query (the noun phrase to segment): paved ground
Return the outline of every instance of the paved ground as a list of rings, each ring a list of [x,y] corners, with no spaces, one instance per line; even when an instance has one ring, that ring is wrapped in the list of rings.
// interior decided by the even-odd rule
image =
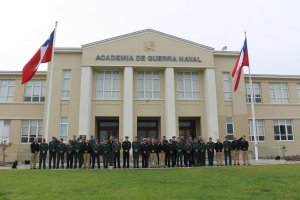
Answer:
[[[265,159],[261,159],[257,160],[250,160],[251,165],[271,165],[288,164],[300,164],[300,161],[289,161],[283,160]],[[19,163],[17,167],[17,169],[30,169],[30,165],[27,165]],[[0,170],[9,169],[11,169],[11,166],[0,166]],[[103,169],[103,163],[101,163],[101,169]],[[109,169],[113,169],[112,165],[111,167],[110,165]],[[131,169],[135,169],[131,166],[130,167]],[[241,166],[237,166],[239,167],[243,167],[242,164]],[[222,166],[225,167],[227,166]],[[207,165],[206,167],[208,167]],[[66,166],[66,163],[65,164]],[[38,164],[37,165],[38,167]],[[140,165],[141,167],[141,164]]]

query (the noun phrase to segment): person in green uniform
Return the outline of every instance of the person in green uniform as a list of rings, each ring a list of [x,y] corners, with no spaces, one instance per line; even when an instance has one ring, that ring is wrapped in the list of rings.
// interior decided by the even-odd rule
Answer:
[[[77,163],[78,165],[79,170],[82,166],[83,160],[82,143],[82,142],[80,138],[78,138],[74,146],[75,151],[74,152],[74,166],[75,170],[77,167]]]
[[[206,165],[205,161],[206,163],[206,145],[203,139],[201,137],[200,140],[200,147],[199,151],[200,149],[199,156],[200,166],[204,166]]]
[[[177,159],[176,157],[177,163],[177,167],[180,167],[178,166],[182,167],[183,165],[183,156],[184,144],[182,140],[178,137],[178,139],[176,145],[176,153]]]
[[[120,143],[118,138],[117,137],[114,141],[114,143],[112,145],[114,160],[114,168],[118,167],[119,169],[120,167],[120,157],[121,143]]]
[[[225,162],[225,166],[229,165],[228,164],[228,160],[229,162],[230,167],[232,165],[231,152],[231,145],[232,145],[230,141],[228,140],[228,136],[226,136],[225,139],[224,143],[223,141],[224,154]]]
[[[209,166],[213,166],[214,154],[215,145],[213,141],[212,143],[212,139],[210,136],[209,141],[206,146],[207,146],[207,151]]]
[[[192,147],[194,154],[193,153],[194,161],[194,166],[196,166],[196,167],[200,165],[199,158],[200,158],[199,154],[200,156],[200,141],[198,141],[195,137],[193,144],[192,142]]]
[[[45,161],[46,161],[47,154],[49,147],[49,145],[47,144],[45,139],[43,139],[41,144],[40,145],[40,149],[39,147],[40,152],[39,159],[39,169],[41,169],[41,166],[43,162],[43,169],[46,169]]]
[[[70,142],[66,145],[67,161],[67,169],[71,168],[72,170],[73,166],[73,160],[75,147],[73,141],[71,140],[68,141]]]
[[[63,143],[63,139],[61,139],[59,144],[57,146],[57,164],[56,168],[59,169],[59,163],[61,160],[61,168],[64,169],[64,155],[66,151],[66,144]]]
[[[58,142],[56,138],[54,137],[52,137],[52,141],[49,142],[49,164],[48,166],[50,170],[51,168],[51,163],[53,160],[53,169],[55,169],[56,161],[57,148]]]
[[[134,168],[139,168],[139,158],[141,146],[141,144],[138,140],[138,137],[135,137],[134,142],[132,142],[133,156],[133,164]]]
[[[109,154],[111,149],[111,145],[108,143],[108,139],[105,139],[105,141],[103,145],[102,144],[103,154],[103,164],[104,168],[108,168],[108,162]]]

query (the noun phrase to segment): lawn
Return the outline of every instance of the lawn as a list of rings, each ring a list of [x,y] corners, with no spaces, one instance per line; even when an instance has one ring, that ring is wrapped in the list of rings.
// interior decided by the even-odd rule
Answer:
[[[267,165],[264,166],[228,167],[165,169],[144,169],[94,170],[0,170],[0,199],[29,199],[31,200],[40,199],[44,200],[49,199],[111,199],[133,200],[134,199],[162,199],[167,200],[186,199],[240,199],[279,199],[281,200],[300,199],[300,165]]]

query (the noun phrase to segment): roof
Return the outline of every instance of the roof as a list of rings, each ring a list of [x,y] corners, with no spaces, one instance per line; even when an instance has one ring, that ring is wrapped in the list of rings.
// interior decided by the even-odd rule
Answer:
[[[214,48],[207,46],[191,41],[184,39],[171,35],[161,32],[151,29],[147,29],[139,31],[138,31],[122,35],[110,38],[103,40],[98,41],[82,45],[82,48],[88,48],[93,46],[110,42],[118,40],[122,40],[126,38],[134,37],[135,36],[149,33],[157,35],[163,37],[171,39],[184,43],[192,45],[206,50],[213,51],[214,49]]]
[[[22,71],[0,71],[0,75],[22,75]],[[36,75],[47,75],[47,71],[38,71],[37,70]]]
[[[251,74],[251,78],[257,78],[272,79],[300,79],[300,75],[288,75],[272,74]],[[244,74],[245,78],[249,78],[249,74]]]

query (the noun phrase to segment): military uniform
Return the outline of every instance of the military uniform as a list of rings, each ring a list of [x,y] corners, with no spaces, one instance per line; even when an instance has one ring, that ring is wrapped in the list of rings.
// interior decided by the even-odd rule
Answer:
[[[176,144],[172,141],[174,140],[170,140],[170,144],[169,142],[166,147],[167,151],[166,149],[167,166],[170,167],[170,166],[174,167],[176,165],[175,156],[176,148]]]
[[[223,145],[222,143],[218,141],[218,142],[215,143],[216,157],[217,162],[217,166],[223,166],[222,161],[222,155]]]
[[[46,162],[47,152],[49,148],[49,145],[46,143],[42,143],[41,142],[40,146],[39,150],[40,148],[39,163],[39,169],[41,169],[41,166],[43,162],[43,168],[46,169],[45,160]]]
[[[104,168],[108,168],[108,164],[109,154],[111,149],[111,145],[107,142],[102,145],[103,155],[103,162]]]
[[[74,168],[77,168],[77,164],[78,162],[78,167],[81,168],[83,163],[83,156],[82,149],[83,145],[81,141],[80,143],[79,141],[75,143],[75,145],[74,150],[75,148],[74,155]]]
[[[165,164],[166,152],[167,148],[167,144],[165,144],[162,142],[163,143],[159,143],[157,146],[158,156],[159,160],[158,158],[158,165],[161,167],[166,166]]]
[[[118,167],[119,169],[120,167],[120,157],[121,143],[119,142],[114,142],[112,145],[113,152],[114,158],[114,168]]]
[[[92,156],[93,154],[92,159],[92,168],[96,167],[95,166],[95,162],[97,159],[97,164],[99,169],[100,167],[100,158],[101,144],[97,141],[95,141],[92,145],[92,153],[93,151]]]
[[[225,163],[226,167],[228,165],[228,161],[229,159],[229,163],[230,167],[232,165],[231,152],[231,145],[232,145],[230,141],[226,140],[228,141],[225,140],[223,143],[224,151]]]
[[[246,165],[246,164],[250,165],[248,157],[248,150],[249,146],[248,141],[247,142],[244,138],[243,140],[241,140],[240,144],[242,152],[243,164]]]
[[[59,167],[59,163],[61,160],[61,167],[64,168],[64,156],[66,149],[66,144],[62,143],[59,143],[57,146],[57,164],[56,168],[58,169]]]
[[[200,143],[198,141],[194,141],[192,144],[192,146],[194,154],[193,153],[194,161],[194,166],[199,166],[200,164],[200,160],[199,162],[200,155],[199,157],[200,153]]]
[[[131,146],[131,142],[129,141],[123,141],[122,145],[123,153],[123,168],[127,167],[128,169],[129,167],[129,159]]]
[[[83,158],[83,168],[90,168],[90,157],[91,147],[88,142],[84,141],[82,144]]]
[[[184,143],[181,141],[180,141],[176,143],[176,151],[177,159],[176,157],[177,163],[177,167],[180,167],[178,166],[182,167],[183,165],[182,156],[183,158]]]
[[[158,163],[158,145],[154,142],[152,142],[149,146],[150,157],[149,160],[149,167],[156,167]]]
[[[134,141],[133,143],[132,141],[133,156],[133,164],[134,168],[139,168],[139,158],[141,146],[141,143],[138,141]]]
[[[185,167],[191,167],[192,163],[192,145],[190,141],[186,141],[184,145],[185,157],[184,156],[185,162]]]
[[[149,146],[148,144],[143,142],[141,145],[142,162],[142,166],[143,168],[147,168],[148,166],[148,156],[149,150],[148,146]]]
[[[231,144],[231,148],[233,152],[233,157],[234,165],[240,165],[239,160],[240,143],[240,141],[235,139],[234,139]]]
[[[213,166],[214,156],[214,152],[215,146],[214,142],[208,142],[206,146],[207,147],[207,151],[209,166]]]
[[[67,169],[70,168],[72,169],[73,167],[73,161],[75,146],[73,142],[71,141],[70,140],[69,144],[66,145],[67,159]]]
[[[53,138],[51,142],[49,142],[49,164],[48,166],[50,170],[51,168],[51,162],[53,159],[53,168],[55,169],[56,160],[57,148],[57,144],[58,144],[57,140]]]
[[[200,147],[199,151],[200,149],[199,156],[200,166],[205,166],[206,164],[206,144],[202,141],[200,141]]]

